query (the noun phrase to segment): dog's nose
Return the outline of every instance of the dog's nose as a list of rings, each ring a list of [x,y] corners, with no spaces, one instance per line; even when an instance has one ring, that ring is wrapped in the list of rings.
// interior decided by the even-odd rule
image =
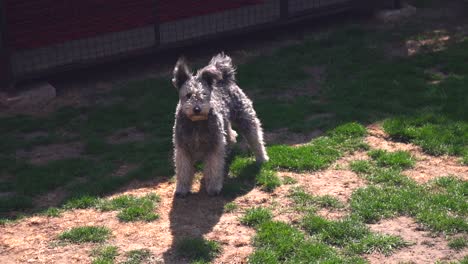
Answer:
[[[199,106],[195,106],[193,110],[195,114],[199,114],[201,112],[201,108]]]

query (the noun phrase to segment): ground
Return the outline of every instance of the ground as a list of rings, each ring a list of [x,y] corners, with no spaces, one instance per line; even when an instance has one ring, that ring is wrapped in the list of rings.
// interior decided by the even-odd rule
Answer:
[[[53,78],[50,82],[58,88],[57,99],[33,109],[13,105],[0,115],[0,263],[309,263],[315,262],[352,263],[466,263],[468,238],[468,119],[466,108],[468,101],[468,26],[466,1],[410,1],[417,9],[410,17],[388,21],[366,18],[347,17],[310,30],[307,23],[288,28],[262,40],[245,41],[227,49],[238,65],[239,84],[252,99],[264,127],[270,162],[257,167],[243,140],[234,147],[229,157],[229,171],[221,197],[209,197],[202,189],[201,171],[197,174],[192,195],[184,199],[173,198],[175,183],[173,176],[171,130],[177,97],[169,82],[172,63],[145,64],[128,73],[120,68],[100,69],[99,74],[81,73]],[[210,58],[202,54],[193,58],[194,65],[201,65]],[[206,47],[206,54],[219,51]]]

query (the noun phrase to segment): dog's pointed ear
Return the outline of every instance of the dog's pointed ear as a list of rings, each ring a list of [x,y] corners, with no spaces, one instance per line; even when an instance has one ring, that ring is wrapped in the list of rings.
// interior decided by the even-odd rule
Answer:
[[[222,73],[213,65],[209,65],[201,70],[199,74],[202,80],[204,80],[210,87],[217,81],[221,80],[222,78]]]
[[[173,77],[172,82],[174,86],[177,90],[179,90],[185,82],[189,79],[191,74],[185,58],[184,57],[180,57],[177,62],[173,71]]]

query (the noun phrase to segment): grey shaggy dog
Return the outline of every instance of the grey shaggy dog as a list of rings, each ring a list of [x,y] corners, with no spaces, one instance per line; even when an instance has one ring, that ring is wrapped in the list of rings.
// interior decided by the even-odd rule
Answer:
[[[236,72],[230,57],[222,53],[213,57],[208,65],[193,74],[183,58],[178,60],[174,69],[172,82],[179,94],[179,101],[176,109],[175,124],[173,129],[174,159],[177,182],[175,196],[185,197],[190,191],[195,171],[195,163],[199,161],[204,162],[204,180],[207,193],[211,196],[219,194],[222,188],[225,171],[225,162],[228,146],[236,142],[237,133],[232,129],[233,125],[247,141],[256,158],[257,163],[262,163],[269,160],[264,145],[262,128],[251,101],[238,86],[235,79]]]

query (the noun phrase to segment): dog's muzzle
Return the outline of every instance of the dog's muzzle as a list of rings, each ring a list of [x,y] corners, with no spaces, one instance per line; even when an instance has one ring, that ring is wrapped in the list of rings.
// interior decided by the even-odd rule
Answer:
[[[189,117],[191,121],[200,121],[207,120],[208,118],[208,116],[206,115],[193,115]]]

